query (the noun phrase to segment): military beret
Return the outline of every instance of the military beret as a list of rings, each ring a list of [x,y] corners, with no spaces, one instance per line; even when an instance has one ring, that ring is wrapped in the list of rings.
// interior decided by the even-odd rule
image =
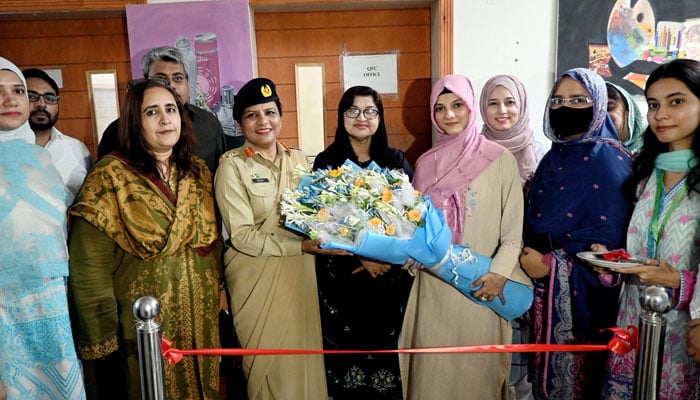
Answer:
[[[270,80],[266,78],[254,78],[246,83],[238,92],[234,99],[233,115],[234,119],[240,123],[243,112],[246,108],[255,105],[279,100],[276,90],[275,84]]]

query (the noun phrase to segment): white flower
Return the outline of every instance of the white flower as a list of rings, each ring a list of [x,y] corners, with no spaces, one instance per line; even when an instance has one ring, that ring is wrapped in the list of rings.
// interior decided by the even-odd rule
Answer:
[[[362,169],[348,161],[340,167],[335,169],[322,169],[311,171],[296,167],[293,174],[302,181],[296,190],[284,190],[280,210],[287,226],[306,234],[313,238],[319,238],[324,242],[333,242],[346,244],[359,243],[364,232],[368,231],[373,233],[407,239],[412,236],[416,228],[423,223],[422,216],[426,208],[426,202],[421,194],[414,190],[407,175],[403,171],[382,169],[374,164],[366,169]]]

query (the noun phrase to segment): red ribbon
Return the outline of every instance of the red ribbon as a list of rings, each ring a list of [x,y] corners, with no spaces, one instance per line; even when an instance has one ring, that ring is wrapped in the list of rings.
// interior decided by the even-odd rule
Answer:
[[[615,334],[608,344],[610,350],[618,354],[624,354],[629,352],[632,350],[637,350],[639,345],[638,340],[638,328],[633,325],[628,325],[625,329],[617,327],[605,329],[613,332]]]
[[[182,350],[171,347],[173,342],[163,337],[161,345],[164,358],[173,364],[177,364],[184,356],[243,356],[333,354],[376,354],[399,353],[498,353],[525,352],[556,352],[613,351],[619,354],[623,354],[637,348],[638,342],[637,327],[630,325],[625,329],[617,327],[606,329],[613,332],[614,336],[607,345],[528,344],[461,346],[401,349],[381,350],[329,350],[307,349],[247,349],[243,348],[223,349],[216,349]]]

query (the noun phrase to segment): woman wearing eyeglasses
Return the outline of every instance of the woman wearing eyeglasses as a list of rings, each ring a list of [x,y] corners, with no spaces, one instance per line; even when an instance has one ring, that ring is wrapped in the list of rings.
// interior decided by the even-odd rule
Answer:
[[[412,280],[411,276],[399,266],[387,264],[354,256],[329,256],[317,255],[316,262],[320,306],[325,349],[396,349],[406,301]],[[384,118],[384,110],[380,95],[370,87],[356,86],[348,89],[343,95],[338,106],[338,119],[334,142],[316,157],[313,168],[336,168],[349,160],[365,168],[373,161],[383,168],[402,169],[412,178],[413,171],[405,156],[400,150],[389,147]],[[401,397],[401,386],[397,355],[332,355],[325,358],[329,395],[336,399],[392,399]]]
[[[544,117],[544,133],[554,143],[539,165],[527,196],[524,233],[525,246],[520,257],[521,266],[535,282],[535,299],[533,307],[534,343],[569,344],[606,343],[611,334],[598,330],[615,326],[619,290],[610,274],[599,275],[588,265],[575,257],[578,252],[590,250],[592,243],[602,243],[612,250],[624,246],[625,227],[632,208],[623,194],[623,183],[630,176],[632,160],[628,152],[620,143],[612,120],[607,112],[607,93],[604,80],[594,72],[578,68],[565,72],[556,82],[550,95]],[[564,353],[536,353],[534,368],[529,372],[533,382],[533,393],[537,399],[588,399],[599,398],[607,352]]]

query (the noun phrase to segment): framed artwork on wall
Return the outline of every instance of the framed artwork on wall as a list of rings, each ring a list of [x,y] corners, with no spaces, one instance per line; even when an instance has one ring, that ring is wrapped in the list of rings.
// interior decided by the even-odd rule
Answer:
[[[142,78],[141,61],[144,54],[152,48],[162,46],[173,46],[180,50],[188,62],[188,72],[190,91],[189,102],[213,111],[221,100],[222,86],[232,86],[235,92],[253,77],[253,54],[249,6],[247,0],[228,0],[221,1],[181,2],[137,5],[127,5],[126,10],[129,45],[133,78]]]
[[[559,0],[557,50],[557,75],[568,69],[576,67],[586,67],[596,71],[608,81],[618,84],[633,94],[642,94],[647,77],[660,63],[677,58],[689,58],[700,59],[700,9],[696,0],[590,0],[586,1],[572,0]]]

